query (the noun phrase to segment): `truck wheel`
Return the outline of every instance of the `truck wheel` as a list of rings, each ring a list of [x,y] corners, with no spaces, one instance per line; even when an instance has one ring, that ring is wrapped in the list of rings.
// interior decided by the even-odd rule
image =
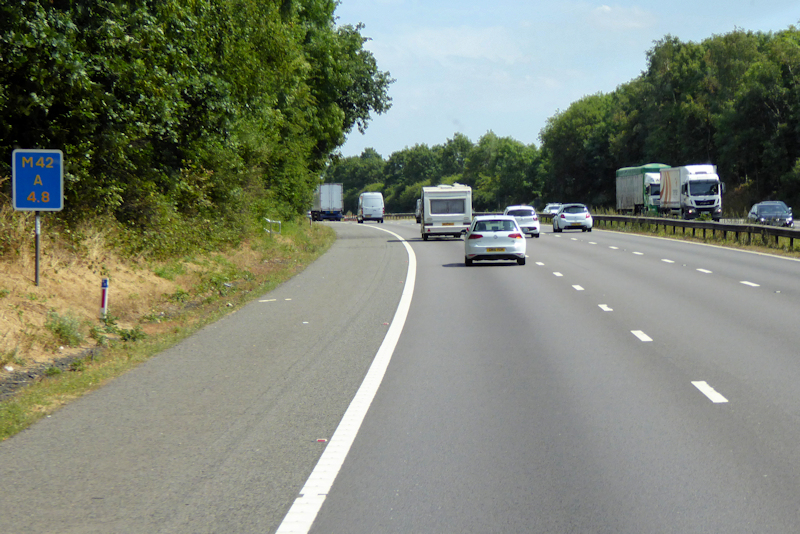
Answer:
[[[363,219],[359,219],[357,222],[360,224],[363,224],[364,220],[363,222]]]
[[[422,234],[422,237],[423,241],[427,241],[428,239],[428,235],[426,234]]]
[[[469,266],[468,267],[473,265],[473,260],[465,257],[465,266]]]

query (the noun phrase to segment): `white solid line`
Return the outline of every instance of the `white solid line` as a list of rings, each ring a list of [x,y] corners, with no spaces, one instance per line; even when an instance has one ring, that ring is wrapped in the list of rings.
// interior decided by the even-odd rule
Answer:
[[[599,304],[599,307],[604,311],[609,312],[614,310],[605,304]]]
[[[675,262],[675,261],[667,259],[663,259],[660,261],[667,263],[674,264]]]
[[[385,374],[405,323],[409,311],[415,283],[416,269],[416,257],[410,245],[400,236],[386,229],[369,226],[391,234],[402,242],[408,253],[408,268],[406,282],[396,312],[385,337],[363,381],[314,469],[278,529],[277,534],[307,534],[320,510],[348,453]]]
[[[707,397],[714,403],[727,403],[728,401],[725,397],[720,394],[710,386],[704,381],[693,381],[692,384]]]
[[[559,277],[563,277],[563,274],[559,272],[553,272],[554,276]]]
[[[712,274],[712,271],[704,269],[702,269],[698,268],[697,271],[706,274]]]
[[[582,291],[585,289],[582,286],[578,285],[573,285],[572,287],[578,291]]]
[[[742,281],[739,283],[752,287],[760,287],[760,285],[752,282],[746,281]]]
[[[638,330],[634,331],[630,332],[643,342],[652,342],[653,340],[642,331]]]

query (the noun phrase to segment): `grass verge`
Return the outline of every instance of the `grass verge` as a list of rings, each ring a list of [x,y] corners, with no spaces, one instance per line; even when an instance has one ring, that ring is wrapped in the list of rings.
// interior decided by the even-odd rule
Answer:
[[[40,328],[39,337],[52,336],[60,343],[79,343],[81,329],[87,329],[95,345],[67,363],[47,367],[34,379],[0,403],[0,440],[7,439],[71,401],[88,393],[144,362],[205,326],[269,291],[301,271],[329,248],[335,239],[334,230],[323,225],[309,225],[300,221],[284,223],[282,235],[262,234],[251,238],[236,248],[198,255],[151,266],[151,270],[159,277],[182,277],[185,287],[164,295],[151,309],[125,328],[119,326],[113,316],[88,324],[77,319],[67,310],[49,310],[46,324]],[[3,356],[6,362],[21,361],[16,350]],[[143,298],[137,294],[116,296],[119,300]],[[138,287],[137,291],[144,293],[146,288]]]

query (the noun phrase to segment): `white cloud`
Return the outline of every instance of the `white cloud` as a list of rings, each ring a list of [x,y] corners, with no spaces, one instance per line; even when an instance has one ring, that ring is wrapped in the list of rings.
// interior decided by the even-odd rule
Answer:
[[[423,28],[401,37],[403,43],[402,48],[416,56],[434,60],[442,63],[459,59],[482,60],[512,64],[527,61],[526,56],[510,29],[502,27],[474,28],[464,26],[457,28]]]
[[[657,18],[653,13],[641,9],[637,7],[632,7],[628,8],[617,5],[614,6],[602,5],[593,9],[589,16],[589,21],[595,26],[603,29],[616,30],[639,30],[656,26]]]

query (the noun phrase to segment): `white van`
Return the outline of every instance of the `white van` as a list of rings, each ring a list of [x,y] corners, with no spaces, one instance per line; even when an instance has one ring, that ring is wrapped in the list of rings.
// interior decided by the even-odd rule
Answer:
[[[430,236],[451,236],[460,239],[461,234],[467,231],[472,221],[472,191],[470,186],[455,183],[451,185],[441,185],[434,187],[422,187],[420,228],[422,239],[427,241]]]
[[[366,220],[373,220],[384,223],[384,201],[382,193],[378,192],[365,192],[360,194],[358,201],[357,216],[358,223],[362,223]]]

